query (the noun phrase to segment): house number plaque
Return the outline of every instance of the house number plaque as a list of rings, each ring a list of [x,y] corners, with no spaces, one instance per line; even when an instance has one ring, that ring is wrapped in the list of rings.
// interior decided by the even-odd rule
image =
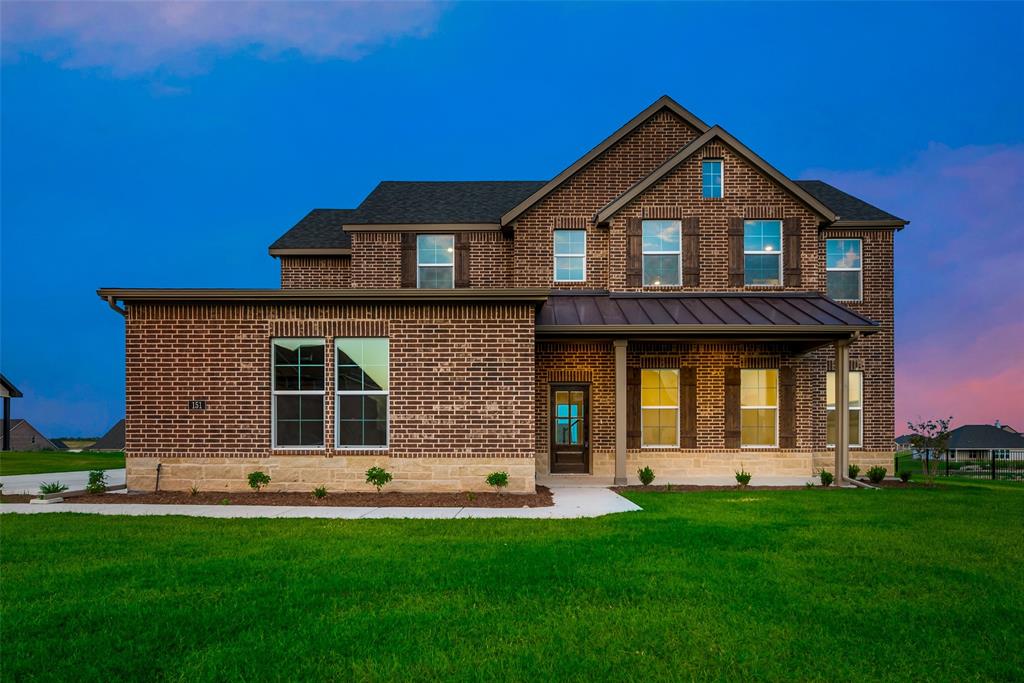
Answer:
[[[205,411],[207,406],[206,405],[206,400],[199,399],[201,400],[188,400],[188,410],[193,411]]]

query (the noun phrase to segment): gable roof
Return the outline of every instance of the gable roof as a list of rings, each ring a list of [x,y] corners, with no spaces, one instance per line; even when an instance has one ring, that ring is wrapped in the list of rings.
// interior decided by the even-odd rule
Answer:
[[[497,229],[503,213],[542,186],[545,181],[385,181],[380,183],[345,221],[346,228],[364,225],[440,225],[465,224],[485,226]]]
[[[6,395],[12,398],[18,398],[23,396],[22,392],[15,387],[1,372],[0,374],[0,384],[6,391]]]
[[[717,139],[730,146],[737,153],[778,183],[820,215],[830,221],[838,220],[838,215],[806,190],[788,178],[722,128],[716,125],[687,145],[650,174],[604,207],[596,214],[596,223],[603,223],[641,194],[666,176],[712,140]]]
[[[326,253],[349,254],[351,247],[351,236],[343,231],[342,226],[354,211],[349,209],[313,209],[304,217],[270,246],[269,253],[274,256]]]
[[[708,125],[665,94],[621,127],[575,162],[501,216],[500,220],[501,226],[506,226],[546,196],[573,175],[654,115],[664,109],[669,109],[693,126],[702,133],[708,130]]]
[[[125,447],[125,420],[122,419],[114,425],[98,440],[85,450],[123,450]]]
[[[1008,432],[993,425],[964,425],[951,431],[947,447],[952,450],[959,449],[977,449],[981,450],[994,449],[1024,449],[1024,438],[1019,434]]]
[[[57,448],[50,439],[47,438],[26,419],[20,418],[15,419],[11,419],[11,425],[10,429],[13,439],[14,430],[21,430],[36,435],[39,439],[35,442],[44,449],[51,448],[55,449]]]
[[[871,223],[895,225],[901,228],[909,222],[885,211],[820,180],[796,180],[795,183],[835,212],[839,217],[833,225],[838,227],[844,225],[853,225],[865,223]]]

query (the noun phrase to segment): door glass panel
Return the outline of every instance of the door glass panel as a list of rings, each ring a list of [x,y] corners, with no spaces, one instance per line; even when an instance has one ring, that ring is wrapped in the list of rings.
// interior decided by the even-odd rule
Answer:
[[[582,444],[585,429],[584,422],[584,392],[577,390],[555,391],[554,434],[554,442],[558,445],[577,446]]]

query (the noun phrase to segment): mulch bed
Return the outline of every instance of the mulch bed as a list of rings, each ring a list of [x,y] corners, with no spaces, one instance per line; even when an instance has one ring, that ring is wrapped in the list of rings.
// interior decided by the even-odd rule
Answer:
[[[28,503],[33,496],[29,494],[4,494],[0,496],[0,504],[5,503]]]
[[[217,505],[222,504],[239,505],[300,506],[336,507],[469,507],[502,508],[544,507],[553,505],[552,493],[547,487],[537,486],[535,494],[499,494],[491,492],[427,493],[385,492],[379,493],[351,493],[333,492],[320,499],[314,497],[311,493],[293,492],[230,493],[200,492],[193,495],[189,492],[171,492],[85,495],[64,499],[65,503],[74,504],[89,503],[130,504]],[[4,501],[15,496],[5,496]]]

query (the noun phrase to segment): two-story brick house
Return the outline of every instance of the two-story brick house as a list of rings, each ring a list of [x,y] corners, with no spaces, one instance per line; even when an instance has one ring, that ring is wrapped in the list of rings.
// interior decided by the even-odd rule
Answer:
[[[863,465],[891,463],[894,419],[893,237],[907,222],[819,181],[792,181],[718,126],[712,127],[664,96],[551,180],[502,182],[382,182],[356,209],[314,209],[269,248],[282,265],[280,290],[102,289],[97,292],[126,318],[128,485],[138,489],[160,488],[243,489],[247,472],[261,467],[284,489],[362,489],[365,469],[378,463],[393,472],[395,489],[482,490],[486,473],[506,469],[516,492],[563,473],[621,482],[645,464],[667,479],[730,474],[742,467],[757,474],[809,475],[820,466],[844,473],[847,460]]]

